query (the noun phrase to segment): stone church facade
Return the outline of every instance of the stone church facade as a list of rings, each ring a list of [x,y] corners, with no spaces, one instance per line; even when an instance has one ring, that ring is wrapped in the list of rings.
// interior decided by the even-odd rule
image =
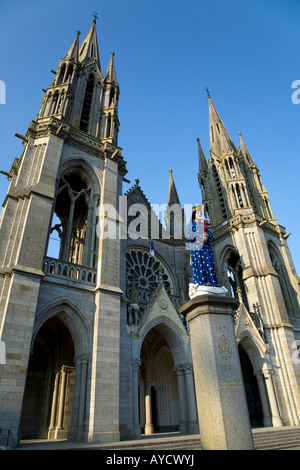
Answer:
[[[184,226],[184,216],[171,171],[165,224],[158,220],[138,181],[124,194],[127,169],[118,140],[119,123],[118,112],[119,89],[113,53],[105,75],[101,71],[95,21],[80,45],[78,32],[66,55],[59,63],[52,82],[45,92],[39,112],[22,138],[24,149],[21,157],[15,160],[8,174],[10,184],[3,206],[0,229],[0,283],[1,345],[4,349],[0,362],[0,428],[11,430],[16,441],[22,438],[67,438],[74,441],[105,442],[137,438],[143,433],[179,431],[183,433],[199,433],[194,386],[192,357],[188,324],[177,311],[188,299],[188,285],[191,280],[189,256],[183,236],[176,236],[175,230]],[[202,197],[215,239],[214,250],[219,281],[240,301],[235,317],[235,328],[244,380],[250,420],[253,426],[300,425],[299,387],[300,369],[297,342],[300,338],[299,281],[289,251],[285,229],[277,223],[258,170],[241,136],[239,148],[235,147],[209,96],[210,155],[207,162],[198,140],[199,171],[198,176]],[[153,254],[151,240],[153,223],[157,230]]]

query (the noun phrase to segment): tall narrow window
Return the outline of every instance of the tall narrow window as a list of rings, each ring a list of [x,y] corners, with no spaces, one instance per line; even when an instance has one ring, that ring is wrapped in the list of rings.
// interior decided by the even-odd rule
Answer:
[[[106,137],[109,138],[111,133],[111,122],[112,124],[111,118],[111,114],[109,114],[107,118],[107,124]]]
[[[109,106],[111,106],[114,100],[115,95],[115,91],[113,87],[112,87],[110,91],[109,100]]]
[[[61,84],[63,81],[65,73],[66,67],[66,66],[67,65],[63,64],[60,70],[59,75],[57,81],[57,85]]]
[[[224,220],[227,218],[227,212],[224,199],[223,196],[222,188],[218,173],[216,168],[214,164],[212,167],[213,171],[213,175],[215,180],[216,187],[219,198],[220,204],[221,204],[221,208],[222,216]]]
[[[59,185],[55,203],[54,212],[47,255],[53,257],[69,262],[79,264],[84,264],[84,250],[86,243],[86,234],[88,218],[90,194],[90,188],[87,187],[87,181],[76,173],[71,173],[61,178]]]
[[[56,90],[53,97],[52,105],[50,114],[56,114],[56,110],[58,101],[59,94],[57,90]]]
[[[68,79],[72,77],[73,71],[73,66],[71,63],[68,67],[66,76],[66,80],[64,81],[68,81]]]
[[[87,82],[84,99],[81,117],[80,125],[80,129],[86,132],[88,131],[88,127],[90,115],[92,101],[94,85],[94,78],[93,74],[90,74]]]

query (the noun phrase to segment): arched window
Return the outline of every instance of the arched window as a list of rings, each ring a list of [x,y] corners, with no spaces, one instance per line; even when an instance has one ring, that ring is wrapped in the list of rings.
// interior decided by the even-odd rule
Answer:
[[[109,114],[107,118],[107,124],[106,133],[106,137],[109,138],[111,133],[111,125],[112,121],[111,114]]]
[[[227,217],[227,212],[225,202],[223,197],[222,188],[221,182],[215,165],[212,166],[213,171],[213,175],[215,180],[217,190],[220,203],[222,216],[222,217],[224,221]]]
[[[86,237],[89,210],[90,192],[87,182],[80,174],[73,172],[61,178],[58,189],[50,233],[47,256],[54,257],[69,262],[77,264],[84,264],[85,255]]]
[[[110,91],[109,100],[109,105],[110,107],[113,103],[115,95],[115,89],[112,87]]]
[[[58,103],[56,113],[62,113],[63,109],[63,106],[65,95],[64,89],[60,94]]]
[[[66,68],[66,64],[63,64],[60,69],[60,71],[58,76],[57,83],[55,84],[59,85],[64,82],[63,81],[64,77]]]
[[[66,81],[70,78],[72,77],[73,71],[73,66],[71,63],[68,67],[66,76],[66,80],[64,81]]]
[[[232,296],[239,299],[241,295],[245,307],[249,310],[248,301],[244,284],[242,268],[240,256],[236,251],[230,250],[229,254],[227,255],[225,263],[226,263],[226,271],[228,278],[229,288]]]
[[[93,95],[94,85],[94,75],[90,73],[87,83],[85,93],[82,110],[80,125],[80,129],[86,132],[88,131],[88,127],[89,123],[91,107]]]
[[[295,291],[292,286],[283,260],[272,243],[268,243],[268,249],[272,264],[273,267],[277,273],[280,286],[284,301],[289,316],[297,316],[300,314],[298,301]]]
[[[57,105],[59,96],[59,94],[58,90],[56,90],[53,96],[53,98],[51,106],[50,114],[55,114],[56,112]]]

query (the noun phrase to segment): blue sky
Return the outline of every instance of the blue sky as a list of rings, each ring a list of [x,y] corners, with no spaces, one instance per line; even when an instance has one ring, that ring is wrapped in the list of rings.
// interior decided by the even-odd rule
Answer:
[[[96,0],[0,0],[0,79],[6,84],[6,104],[0,104],[0,169],[8,172],[15,157],[21,156],[22,142],[13,135],[17,132],[23,135],[38,112],[43,94],[42,89],[48,87],[53,77],[50,69],[56,69],[60,59],[65,55],[79,28],[82,40],[92,24],[94,10],[98,13],[97,27],[102,73],[106,71],[111,51],[115,52],[116,72],[121,91],[119,106],[120,129],[119,140],[128,169],[128,176],[132,183],[123,185],[126,192],[138,177],[142,188],[150,203],[161,204],[167,201],[169,173],[171,167],[182,205],[202,202],[197,180],[197,136],[207,158],[209,153],[208,108],[205,86],[209,89],[213,101],[233,141],[238,145],[240,130],[251,154],[260,171],[263,183],[269,193],[272,208],[278,222],[291,232],[288,242],[298,275],[300,271],[298,196],[300,159],[299,126],[300,106],[292,103],[292,83],[300,78],[300,26],[300,0],[154,0],[150,1],[122,0],[103,2]],[[5,176],[0,175],[0,200],[4,199],[8,186]]]

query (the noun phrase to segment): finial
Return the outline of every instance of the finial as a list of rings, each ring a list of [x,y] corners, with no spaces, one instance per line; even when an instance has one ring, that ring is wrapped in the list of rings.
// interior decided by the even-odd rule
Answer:
[[[82,31],[78,30],[76,32],[78,37],[81,33],[81,32]]]
[[[207,93],[208,98],[210,98],[210,94],[208,88],[207,87],[205,88]]]
[[[169,169],[170,174],[172,174],[172,169]]]
[[[97,12],[94,12],[93,16],[94,16],[93,24],[94,22],[96,25],[96,21],[98,18]]]
[[[135,180],[136,186],[139,186],[140,180],[138,179]]]

